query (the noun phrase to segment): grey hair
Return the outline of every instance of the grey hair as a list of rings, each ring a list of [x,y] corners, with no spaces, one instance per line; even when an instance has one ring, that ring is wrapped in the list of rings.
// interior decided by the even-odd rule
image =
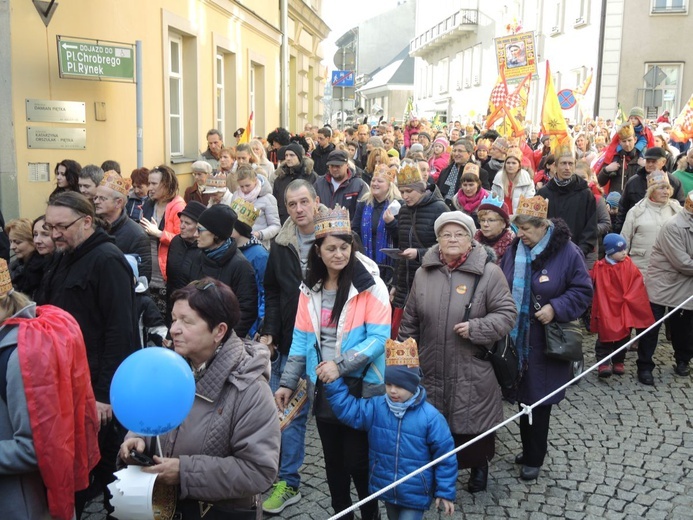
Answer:
[[[537,228],[542,226],[547,227],[550,225],[550,220],[546,218],[520,214],[513,217],[513,223],[517,226],[528,224],[533,226]]]
[[[97,187],[100,184],[104,176],[104,172],[102,168],[97,165],[91,164],[82,168],[79,174],[79,178],[85,179],[88,178],[92,180]]]

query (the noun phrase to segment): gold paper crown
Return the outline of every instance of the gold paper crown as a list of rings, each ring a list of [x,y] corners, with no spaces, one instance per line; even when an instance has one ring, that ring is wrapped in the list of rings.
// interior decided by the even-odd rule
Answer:
[[[495,148],[504,153],[506,153],[509,147],[507,140],[504,138],[500,137],[495,140],[491,146],[493,148]]]
[[[4,258],[0,258],[0,297],[4,297],[8,295],[13,289],[11,278],[7,262]]]
[[[333,210],[327,209],[321,209],[316,216],[315,221],[315,239],[325,236],[330,235],[350,235],[351,231],[349,213],[347,209],[337,205]]]
[[[411,185],[417,183],[423,183],[423,178],[418,168],[410,164],[406,164],[406,165],[398,170],[397,175],[397,183],[399,187],[403,187]]]
[[[654,185],[659,184],[664,184],[671,185],[667,174],[660,170],[656,170],[647,175],[647,187],[649,188]]]
[[[635,134],[632,124],[628,123],[626,123],[619,128],[618,132],[617,132],[620,140],[624,140],[634,136]]]
[[[227,188],[226,179],[227,179],[225,174],[219,174],[215,176],[208,176],[205,182],[205,192],[214,192],[223,191]]]
[[[479,147],[486,147],[486,149],[490,149],[491,145],[491,141],[489,139],[485,138],[486,139],[481,139],[477,141],[477,149],[479,149]]]
[[[693,213],[693,191],[691,191],[686,198],[684,208],[687,212]]]
[[[386,366],[405,366],[409,368],[419,368],[419,363],[418,350],[416,341],[412,338],[409,338],[403,342],[399,342],[391,339],[386,339]]]
[[[556,160],[561,157],[566,156],[570,156],[574,158],[574,153],[572,145],[572,140],[568,138],[562,141],[556,148],[556,149],[552,151]]]
[[[375,167],[373,175],[374,178],[382,178],[387,180],[392,183],[396,177],[396,169],[385,164],[380,164]]]
[[[260,211],[256,209],[252,203],[237,197],[231,204],[231,209],[235,211],[239,221],[252,228],[256,220],[260,215]]]
[[[507,150],[506,155],[506,160],[511,157],[517,159],[521,164],[523,156],[521,149],[517,147],[512,147]]]
[[[118,173],[113,170],[109,170],[109,171],[105,173],[104,177],[98,186],[103,186],[118,192],[125,196],[127,196],[131,187],[131,183],[129,179],[123,179]]]
[[[547,218],[549,201],[538,195],[530,198],[525,198],[524,196],[520,195],[519,203],[514,215],[524,215],[541,218]]]
[[[480,175],[480,169],[479,165],[470,161],[468,161],[465,165],[463,170],[463,174],[470,173],[476,175],[478,178]]]

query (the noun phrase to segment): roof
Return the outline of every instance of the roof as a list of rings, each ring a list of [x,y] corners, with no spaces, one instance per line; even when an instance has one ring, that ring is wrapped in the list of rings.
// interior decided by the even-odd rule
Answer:
[[[371,80],[359,89],[360,92],[390,85],[414,85],[414,58],[409,55],[409,47],[407,46],[385,66],[374,71],[370,74]]]

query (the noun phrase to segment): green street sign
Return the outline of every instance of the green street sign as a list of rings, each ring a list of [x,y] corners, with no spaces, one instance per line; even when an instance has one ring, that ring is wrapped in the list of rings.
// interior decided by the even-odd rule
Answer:
[[[60,77],[68,77],[74,79],[94,79],[124,81],[134,81],[134,46],[127,44],[106,45],[103,41],[82,39],[76,40],[69,40],[57,35]]]

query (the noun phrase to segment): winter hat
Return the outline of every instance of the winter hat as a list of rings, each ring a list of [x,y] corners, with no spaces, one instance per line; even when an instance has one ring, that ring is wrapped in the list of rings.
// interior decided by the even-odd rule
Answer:
[[[644,154],[644,159],[656,159],[667,158],[666,152],[663,148],[659,147],[651,147],[646,150]]]
[[[297,157],[299,161],[302,161],[304,156],[304,151],[303,147],[299,144],[295,142],[291,143],[285,147],[285,153],[288,151],[292,151]]]
[[[193,163],[191,168],[193,172],[203,172],[207,174],[211,174],[212,172],[212,167],[209,163],[205,161],[200,160]]]
[[[618,234],[610,233],[605,236],[603,240],[604,250],[606,255],[612,255],[619,252],[626,250],[627,246],[627,242],[625,238]]]
[[[607,195],[606,199],[606,203],[612,208],[614,208],[618,207],[621,198],[621,194],[617,192],[611,192]]]
[[[409,338],[403,342],[399,342],[391,339],[386,339],[386,365],[384,378],[386,384],[391,384],[397,386],[406,390],[413,394],[417,391],[420,381],[420,373],[417,343],[413,338]]]
[[[419,136],[423,136],[427,138],[430,143],[431,139],[431,138],[429,133],[425,132],[419,132]]]
[[[443,137],[439,137],[435,139],[433,145],[438,144],[442,145],[446,150],[449,146],[449,143],[447,139]]]
[[[449,211],[441,214],[434,223],[434,231],[437,236],[440,229],[445,225],[449,223],[455,223],[465,228],[472,238],[473,238],[477,230],[473,220],[471,217],[461,211]]]
[[[188,202],[184,210],[178,213],[178,218],[182,215],[186,216],[196,222],[198,222],[201,214],[208,208],[201,203],[195,200]]]
[[[419,143],[415,143],[411,145],[410,150],[411,153],[419,152],[423,152],[424,150],[423,145]]]
[[[645,113],[643,108],[639,107],[635,106],[637,107],[634,107],[630,110],[629,117],[636,117],[640,120],[641,124],[645,116]]]
[[[220,239],[225,240],[231,236],[237,216],[235,212],[226,204],[216,204],[206,209],[199,217],[198,224],[212,233]]]
[[[135,279],[139,278],[139,270],[138,266],[139,260],[138,256],[131,254],[126,254],[124,255],[133,273]]]
[[[477,213],[485,210],[495,212],[502,217],[505,222],[506,228],[509,224],[509,213],[507,205],[505,204],[503,200],[499,199],[492,195],[489,195],[482,200],[477,212]]]

